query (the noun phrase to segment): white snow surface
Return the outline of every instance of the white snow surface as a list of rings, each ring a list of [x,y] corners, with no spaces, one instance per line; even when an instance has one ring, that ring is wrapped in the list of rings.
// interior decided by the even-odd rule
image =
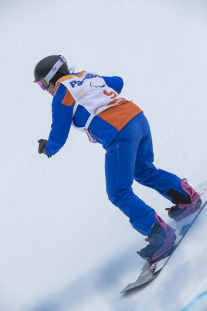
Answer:
[[[87,311],[91,310],[108,311],[161,311],[179,311],[200,293],[207,289],[207,270],[205,266],[207,253],[206,230],[207,207],[202,212],[158,278],[148,285],[127,294],[119,294],[125,286],[136,279],[144,262],[135,252],[145,245],[144,237],[133,229],[124,215],[109,202],[105,189],[104,157],[106,151],[98,144],[89,144],[87,136],[72,128],[67,142],[60,152],[50,159],[37,153],[37,139],[48,138],[51,124],[51,96],[34,84],[33,70],[38,61],[51,54],[62,54],[76,71],[87,70],[106,76],[121,76],[125,83],[122,94],[126,98],[133,101],[143,110],[149,121],[153,137],[156,166],[186,178],[193,187],[207,179],[206,143],[207,121],[207,19],[207,0],[104,0],[51,1],[0,0],[0,64],[1,72],[0,95],[0,123],[1,143],[0,166],[0,311]],[[134,183],[133,188],[135,193],[156,210],[167,222],[168,218],[165,208],[172,205],[153,190]]]

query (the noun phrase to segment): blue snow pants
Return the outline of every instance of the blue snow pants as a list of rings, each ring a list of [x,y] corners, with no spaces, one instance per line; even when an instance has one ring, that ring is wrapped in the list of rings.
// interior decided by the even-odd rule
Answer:
[[[151,231],[153,226],[156,222],[154,214],[155,210],[149,206],[137,196],[133,193],[132,186],[133,180],[135,180],[141,184],[154,189],[167,199],[172,201],[166,194],[170,188],[186,195],[180,186],[181,179],[175,175],[163,170],[156,168],[153,163],[154,159],[152,139],[149,124],[144,114],[141,113],[136,116],[128,123],[124,127],[115,138],[106,150],[105,159],[105,166],[106,188],[109,200],[123,212],[128,217],[131,224],[138,232],[146,236],[148,236]]]

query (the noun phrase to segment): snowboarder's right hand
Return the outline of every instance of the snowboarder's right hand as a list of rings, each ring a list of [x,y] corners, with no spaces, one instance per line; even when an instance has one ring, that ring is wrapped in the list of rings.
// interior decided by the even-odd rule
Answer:
[[[42,139],[38,140],[39,145],[38,150],[38,151],[41,155],[42,153],[48,156],[49,159],[51,157],[51,155],[48,155],[45,150],[45,147],[47,143],[47,140]]]

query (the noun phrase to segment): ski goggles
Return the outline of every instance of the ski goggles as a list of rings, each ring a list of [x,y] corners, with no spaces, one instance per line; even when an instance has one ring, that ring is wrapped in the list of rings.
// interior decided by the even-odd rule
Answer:
[[[43,90],[45,91],[49,86],[49,84],[47,84],[47,83],[44,79],[40,79],[40,80],[36,82],[42,89]]]
[[[61,66],[65,63],[66,63],[66,61],[64,57],[62,55],[59,60],[55,63],[50,71],[46,76],[47,77],[42,78],[38,81],[36,83],[44,90],[45,90],[49,87],[50,81],[55,75]]]

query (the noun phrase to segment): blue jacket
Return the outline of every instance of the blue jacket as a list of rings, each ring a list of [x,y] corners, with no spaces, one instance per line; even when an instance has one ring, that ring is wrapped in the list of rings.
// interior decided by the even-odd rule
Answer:
[[[62,148],[66,141],[71,127],[72,121],[76,127],[84,127],[90,115],[89,113],[83,106],[79,105],[73,118],[72,119],[74,105],[70,105],[70,106],[63,104],[65,101],[67,88],[61,83],[53,99],[52,106],[52,124],[50,134],[45,149],[48,155],[54,155]],[[89,133],[97,142],[102,144],[105,150],[119,132],[120,128],[111,124],[102,118],[98,115],[93,118],[93,119],[89,127]],[[141,111],[134,103],[132,108],[130,105],[123,104],[124,108],[115,107],[111,107],[109,110],[111,111],[115,108],[116,118],[120,119],[120,124],[124,124],[122,119],[130,121],[132,117],[133,117]],[[106,84],[119,94],[123,87],[123,80],[119,77],[116,76],[112,77],[103,77]],[[124,110],[124,115],[123,112],[123,108]]]

